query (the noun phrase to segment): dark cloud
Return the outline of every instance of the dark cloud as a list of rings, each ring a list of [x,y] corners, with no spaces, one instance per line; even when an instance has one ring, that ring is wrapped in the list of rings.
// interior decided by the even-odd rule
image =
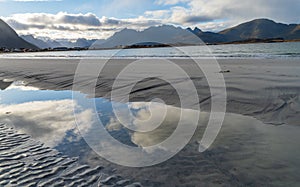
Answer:
[[[101,22],[99,20],[96,16],[92,14],[82,15],[67,15],[67,14],[63,16],[58,20],[60,23],[69,24],[88,25],[89,26],[101,26]]]
[[[105,17],[99,18],[93,14],[90,13],[85,15],[81,14],[69,14],[61,12],[57,14],[48,14],[42,13],[26,14],[22,15],[20,14],[7,18],[6,21],[10,23],[13,28],[17,30],[28,30],[32,28],[43,29],[48,29],[70,31],[86,31],[84,30],[93,31],[99,31],[103,30],[108,31],[113,31],[121,29],[127,27],[135,27],[139,28],[148,27],[154,25],[160,24],[162,23],[156,20],[147,19],[142,17],[133,19],[123,19],[109,18]]]
[[[102,20],[103,24],[106,25],[119,25],[125,22],[122,21],[117,19],[111,18],[105,18],[103,19]]]
[[[7,23],[12,27],[17,30],[27,30],[31,28],[41,29],[45,29],[46,27],[45,25],[35,24],[24,24],[12,19],[8,20],[7,19]]]
[[[212,21],[216,18],[205,16],[187,16],[183,18],[183,22],[188,23],[192,23],[207,22]]]
[[[116,28],[88,28],[87,31],[115,31],[119,29]]]
[[[75,27],[74,27],[59,25],[50,25],[52,26],[47,26],[47,29],[55,30],[64,31],[78,31],[83,30]]]
[[[99,39],[106,38],[110,36],[115,32],[125,28],[137,29],[138,30],[144,29],[151,26],[162,24],[157,20],[153,20],[142,17],[127,19],[108,18],[106,17],[99,18],[95,15],[91,13],[85,14],[69,14],[64,12],[60,12],[56,14],[38,13],[16,14],[9,17],[3,19],[7,22],[20,34],[33,34],[39,37],[48,37],[57,39],[62,38],[75,39],[78,37],[85,37],[91,39]]]

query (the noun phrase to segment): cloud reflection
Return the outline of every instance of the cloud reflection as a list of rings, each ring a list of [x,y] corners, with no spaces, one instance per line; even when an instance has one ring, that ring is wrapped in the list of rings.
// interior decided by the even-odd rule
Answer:
[[[151,131],[147,132],[130,131],[131,135],[131,141],[144,149],[150,151],[147,147],[152,146],[158,144],[166,139],[171,136],[174,131],[177,127],[180,119],[182,124],[187,127],[192,124],[195,117],[193,116],[199,116],[199,126],[205,127],[208,121],[209,113],[201,112],[189,109],[183,109],[176,107],[160,104],[162,103],[138,102],[133,102],[128,104],[128,109],[132,112],[134,117],[131,121],[131,125],[135,127],[139,127],[145,125],[152,125],[152,121],[160,121],[160,122],[159,127]],[[105,128],[110,131],[116,131],[120,130],[125,127],[118,120],[115,116],[112,116]],[[202,132],[200,132],[200,127],[198,132],[196,132],[197,138],[201,139]],[[118,118],[126,118],[126,111],[123,116]],[[186,132],[181,132],[182,136],[184,136]],[[161,120],[163,116],[163,121],[159,120]],[[163,150],[164,148],[159,147]]]
[[[76,125],[73,111],[74,107],[79,107],[76,103],[71,100],[53,100],[51,101],[41,101],[29,102],[20,104],[8,105],[0,105],[0,118],[4,122],[10,122],[19,132],[27,134],[51,147],[57,146],[64,139],[66,131],[72,130],[76,131]],[[87,109],[78,114],[78,123],[86,124],[86,130],[88,130],[88,124],[91,124],[92,111]]]

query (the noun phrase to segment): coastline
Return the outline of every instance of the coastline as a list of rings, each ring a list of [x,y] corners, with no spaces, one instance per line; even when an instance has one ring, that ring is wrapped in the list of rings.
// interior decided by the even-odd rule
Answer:
[[[139,49],[158,48],[177,47],[198,46],[203,46],[208,45],[206,46],[221,45],[231,45],[252,44],[258,44],[279,43],[291,43],[300,42],[300,39],[293,40],[277,39],[272,39],[274,38],[268,39],[263,39],[256,38],[252,39],[249,39],[245,40],[228,42],[210,43],[205,43],[197,45],[187,44],[160,44],[156,46],[139,45],[125,46],[120,47],[104,48],[93,48],[92,46],[83,48],[79,47],[71,48],[63,47],[60,49],[41,49],[37,50],[11,51],[0,51],[0,54],[21,53],[37,53],[44,52],[42,53],[51,52],[62,52],[73,51],[77,51],[102,50],[108,50],[129,49]]]

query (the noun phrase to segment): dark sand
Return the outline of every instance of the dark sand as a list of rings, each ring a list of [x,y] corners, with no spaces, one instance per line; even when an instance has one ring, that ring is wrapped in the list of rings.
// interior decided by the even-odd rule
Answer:
[[[227,112],[245,115],[252,116],[268,124],[279,125],[285,124],[290,125],[299,125],[300,117],[300,100],[299,96],[300,90],[300,73],[299,59],[229,59],[225,60],[218,60],[224,75],[227,89]],[[73,80],[79,60],[22,60],[0,59],[0,79],[22,80],[26,81],[30,85],[44,89],[65,90],[72,89]],[[175,90],[164,81],[157,79],[149,78],[140,82],[134,87],[130,96],[131,101],[150,101],[154,98],[160,98],[167,104],[177,106],[181,106]],[[210,94],[206,79],[197,66],[189,60],[172,60],[188,73],[195,85],[198,91],[200,106],[202,111],[209,111],[210,107]],[[96,89],[96,96],[110,98],[110,93],[112,85],[119,72],[134,60],[110,60],[105,67],[98,78]],[[93,87],[92,82],[97,77],[91,76],[90,71],[80,75],[76,88],[82,92],[88,94]],[[93,69],[94,63],[102,64],[106,60],[89,60],[84,62],[87,68]],[[184,85],[185,80],[174,79],[174,84],[180,83]],[[140,72],[137,71],[131,78],[137,77]]]
[[[4,124],[0,124],[0,186],[77,186],[96,186],[115,185],[119,184],[126,185],[136,185],[139,183],[134,183],[129,180],[127,180],[118,175],[107,175],[104,171],[102,166],[91,167],[87,165],[83,165],[78,162],[78,158],[69,158],[60,154],[59,152],[43,145],[42,143],[32,139],[27,134],[21,134],[17,132],[9,126]]]

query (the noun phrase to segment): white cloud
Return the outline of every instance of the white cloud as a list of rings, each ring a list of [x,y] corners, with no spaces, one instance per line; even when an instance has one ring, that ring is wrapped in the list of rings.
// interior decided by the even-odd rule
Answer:
[[[157,10],[153,11],[147,11],[144,13],[146,17],[150,17],[156,19],[163,19],[169,17],[171,12],[170,10]]]
[[[296,0],[289,0],[285,1],[279,0],[274,0],[271,2],[263,0],[240,1],[238,0],[199,0],[157,0],[156,3],[163,6],[166,5],[174,5],[169,10],[168,17],[163,16],[166,22],[186,26],[201,26],[201,29],[206,30],[220,30],[226,27],[235,25],[239,23],[257,18],[268,18],[279,22],[294,23],[299,23],[298,7],[300,7],[300,1]],[[146,12],[147,16],[153,14],[153,17],[158,18],[156,12],[160,12],[156,10],[151,13],[151,11]],[[178,6],[179,3],[185,3],[187,6]]]
[[[131,141],[148,152],[153,152],[159,150],[163,150],[168,151],[168,148],[161,146],[157,146],[154,148],[148,147],[151,146],[156,145],[162,142],[172,135],[180,122],[184,126],[188,127],[199,119],[198,124],[202,129],[206,126],[208,121],[209,113],[201,112],[189,109],[183,109],[179,108],[158,103],[140,102],[134,102],[127,105],[130,110],[134,110],[134,114],[135,118],[131,121],[130,120],[131,125],[137,128],[143,126],[149,127],[155,124],[156,128],[147,132],[132,131],[130,134],[131,138]],[[106,127],[107,131],[117,131],[121,130],[124,126],[123,119],[121,124],[119,120],[124,117],[119,115],[118,114],[118,118],[112,116]],[[199,129],[195,134],[194,139],[200,140],[203,132],[201,134]],[[184,137],[188,135],[188,128],[180,133],[180,136]],[[127,111],[124,114],[120,113],[120,114],[128,117]],[[174,142],[174,145],[179,145],[181,142]],[[176,141],[180,141],[183,139],[180,138]]]
[[[40,13],[31,13],[19,14],[15,14],[9,17],[5,18],[8,22],[13,21],[18,22],[22,24],[30,26],[33,25],[43,25],[46,27],[50,27],[54,25],[74,25],[76,26],[81,25],[96,26],[100,26],[101,24],[98,17],[94,14],[90,13],[84,14],[69,14],[64,12],[60,12],[56,14]]]
[[[155,3],[159,5],[173,5],[183,2],[187,2],[190,0],[156,0]]]
[[[59,144],[64,138],[68,130],[76,130],[76,122],[81,124],[85,124],[86,128],[82,128],[88,131],[89,126],[92,122],[92,110],[85,110],[76,115],[77,117],[75,123],[74,112],[74,107],[80,107],[72,100],[61,100],[57,101],[38,101],[19,104],[5,105],[0,105],[0,116],[1,122],[8,123],[8,122],[15,126],[18,131],[19,132],[31,135],[35,139],[39,140],[49,146],[53,147]]]
[[[1,17],[5,21],[16,30],[18,34],[26,35],[27,34],[32,34],[37,37],[46,37],[54,39],[75,39],[79,38],[96,39],[101,39],[106,38],[110,36],[115,32],[124,28],[143,29],[153,25],[157,25],[161,23],[154,19],[149,19],[141,16],[136,18],[126,19],[109,18],[104,16],[100,18],[95,15],[91,13],[83,14],[71,14],[64,12],[60,12],[56,14],[42,13],[35,13],[15,14],[8,17]]]
[[[64,12],[60,12],[56,14],[39,13],[21,14],[15,14],[8,17],[1,17],[7,22],[16,30],[18,34],[32,34],[37,37],[45,37],[55,39],[60,39],[64,38],[73,40],[78,38],[97,39],[101,39],[109,37],[115,32],[125,28],[129,28],[138,30],[142,30],[150,26],[165,24],[172,24],[187,27],[194,27],[196,26],[205,31],[218,31],[237,24],[257,18],[269,18],[279,22],[291,23],[295,23],[299,22],[298,7],[300,7],[300,0],[274,0],[270,3],[264,0],[256,0],[239,2],[239,0],[171,0],[157,0],[154,2],[162,8],[159,10],[149,10],[139,15],[129,15],[131,18],[98,17],[93,13],[81,14],[71,14]],[[104,7],[101,13],[105,15],[105,11],[122,11],[125,15],[128,7],[134,14],[135,12],[131,10],[140,10],[140,6],[150,4],[145,0],[129,0],[123,1],[117,0],[113,0]],[[25,1],[35,1],[33,0],[22,0]]]

